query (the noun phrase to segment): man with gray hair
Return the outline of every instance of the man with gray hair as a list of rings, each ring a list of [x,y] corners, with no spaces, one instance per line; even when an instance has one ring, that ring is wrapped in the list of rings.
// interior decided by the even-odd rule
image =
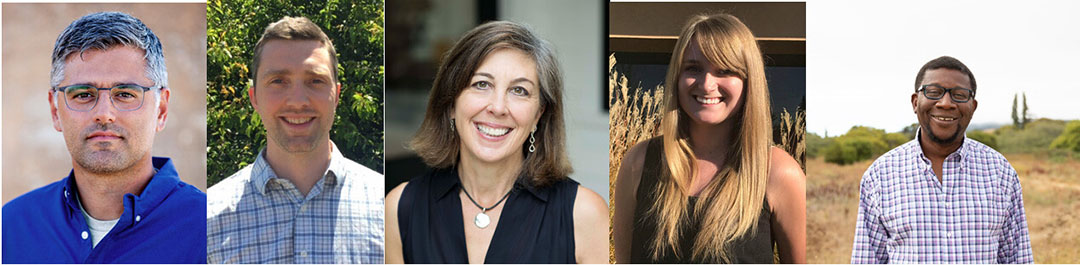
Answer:
[[[200,263],[206,261],[204,212],[207,195],[195,187],[181,181],[170,158],[150,156],[155,134],[165,128],[170,93],[161,43],[151,30],[137,18],[118,12],[103,12],[86,15],[71,23],[56,40],[52,57],[51,88],[48,92],[53,128],[62,133],[71,156],[73,169],[66,178],[22,195],[3,206],[3,263]]]
[[[344,157],[329,135],[339,101],[342,86],[338,78],[336,53],[332,42],[319,26],[306,18],[286,17],[269,25],[255,46],[251,69],[253,83],[247,93],[266,130],[267,142],[252,163],[208,189],[207,222],[208,263],[383,263],[384,247],[384,182],[383,175]]]

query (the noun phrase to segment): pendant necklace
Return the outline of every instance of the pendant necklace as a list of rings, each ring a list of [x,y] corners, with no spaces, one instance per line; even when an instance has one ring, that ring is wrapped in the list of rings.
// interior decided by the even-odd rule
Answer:
[[[486,215],[486,211],[495,208],[505,200],[513,189],[512,187],[497,203],[490,207],[484,207],[477,203],[462,185],[462,190],[474,205],[481,209],[481,213],[477,214],[474,219],[474,223],[478,228],[482,229],[487,227],[490,223],[490,216]]]

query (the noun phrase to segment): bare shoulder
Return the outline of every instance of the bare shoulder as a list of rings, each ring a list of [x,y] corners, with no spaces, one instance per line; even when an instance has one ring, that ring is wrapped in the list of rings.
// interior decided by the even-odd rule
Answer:
[[[391,190],[387,195],[385,200],[386,206],[389,211],[392,206],[396,213],[396,206],[398,203],[405,187],[407,186],[408,182],[405,182],[400,184]]]
[[[598,218],[602,218],[606,220],[608,217],[608,209],[607,204],[599,194],[583,186],[578,185],[574,206],[574,213],[575,219],[582,217],[587,219]]]
[[[636,186],[640,181],[642,169],[645,162],[649,139],[636,144],[625,153],[621,162],[616,180],[616,186]]]
[[[775,197],[772,195],[782,196],[786,197],[792,195],[792,192],[799,192],[804,193],[806,176],[799,164],[791,155],[782,149],[777,147],[772,147],[770,154],[769,179],[766,192],[769,197]],[[785,199],[783,198],[774,198],[777,199]]]

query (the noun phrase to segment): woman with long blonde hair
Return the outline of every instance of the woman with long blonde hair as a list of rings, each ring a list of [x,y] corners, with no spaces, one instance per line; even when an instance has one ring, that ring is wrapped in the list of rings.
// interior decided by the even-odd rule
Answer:
[[[682,30],[672,55],[665,81],[664,105],[660,130],[662,135],[637,144],[624,156],[615,185],[613,227],[616,260],[620,263],[773,263],[775,246],[781,263],[805,263],[805,176],[797,162],[783,150],[773,146],[769,97],[762,56],[754,36],[744,24],[731,14],[693,16]]]

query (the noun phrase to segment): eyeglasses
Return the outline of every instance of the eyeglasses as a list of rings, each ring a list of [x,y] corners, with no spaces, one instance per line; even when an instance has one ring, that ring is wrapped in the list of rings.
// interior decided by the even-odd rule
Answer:
[[[961,87],[945,88],[936,84],[927,84],[920,87],[919,91],[921,91],[926,98],[933,100],[939,100],[947,93],[949,94],[952,101],[958,103],[964,103],[974,98],[975,92],[970,89]]]
[[[110,91],[109,97],[114,107],[120,111],[133,111],[142,107],[146,91],[153,89],[159,89],[163,86],[145,87],[132,84],[126,84],[108,88],[103,88],[87,85],[73,85],[53,88],[53,92],[63,92],[65,103],[70,110],[84,112],[92,110],[99,101],[100,90]]]

